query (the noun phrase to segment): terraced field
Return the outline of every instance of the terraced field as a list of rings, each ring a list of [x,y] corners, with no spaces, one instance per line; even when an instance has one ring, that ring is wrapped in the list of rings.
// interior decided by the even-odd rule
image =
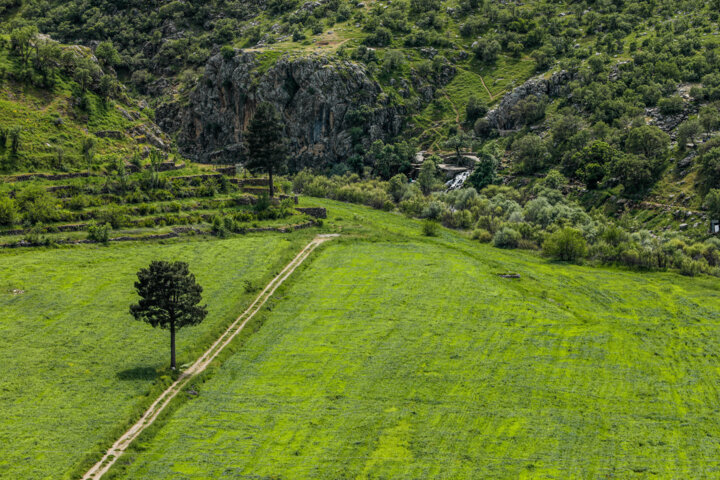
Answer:
[[[446,231],[439,240],[422,238],[416,224],[401,217],[323,201],[335,213],[325,225],[345,231],[343,239],[332,242],[282,292],[258,331],[208,380],[157,429],[144,437],[118,464],[113,477],[130,479],[289,478],[711,478],[718,475],[720,445],[717,387],[720,372],[717,365],[720,296],[716,281],[665,274],[644,274],[552,264],[526,253],[504,251],[473,243]],[[519,273],[520,279],[501,278],[498,273]]]
[[[0,324],[0,412],[0,478],[15,479],[67,478],[90,457],[95,458],[103,446],[127,426],[169,381],[167,374],[169,343],[168,333],[134,321],[126,309],[136,297],[133,287],[136,271],[154,259],[186,260],[205,289],[204,294],[210,313],[204,324],[181,331],[178,338],[178,364],[190,362],[232,321],[257,292],[307,241],[312,234],[299,232],[289,235],[235,237],[228,240],[116,245],[108,247],[79,247],[40,250],[34,249],[3,250],[0,256],[2,320]]]

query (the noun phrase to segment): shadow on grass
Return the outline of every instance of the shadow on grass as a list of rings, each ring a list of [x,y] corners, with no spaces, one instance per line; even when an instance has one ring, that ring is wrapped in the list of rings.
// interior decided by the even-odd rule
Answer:
[[[125,370],[124,370],[117,373],[117,378],[120,380],[154,380],[158,377],[159,373],[155,368],[149,367],[137,367]]]

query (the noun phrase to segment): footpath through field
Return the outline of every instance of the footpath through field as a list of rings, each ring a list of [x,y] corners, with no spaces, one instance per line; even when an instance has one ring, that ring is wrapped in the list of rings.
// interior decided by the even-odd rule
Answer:
[[[123,434],[94,466],[83,476],[83,480],[98,480],[103,476],[132,443],[146,428],[152,424],[163,410],[191,379],[204,371],[207,367],[228,344],[241,332],[247,323],[258,312],[277,289],[312,252],[318,245],[338,235],[318,235],[268,284],[250,305],[209,348],[196,362],[182,373],[175,382],[162,393],[145,412],[140,419]]]

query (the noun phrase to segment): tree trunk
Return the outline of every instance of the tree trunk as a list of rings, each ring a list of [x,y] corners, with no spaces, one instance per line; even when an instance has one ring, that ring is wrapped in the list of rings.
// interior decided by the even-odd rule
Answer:
[[[173,320],[170,324],[171,342],[171,368],[172,370],[176,370],[176,357],[175,334],[175,323]]]
[[[269,178],[269,194],[270,198],[273,198],[274,196],[273,174],[273,170],[271,166],[268,170]]]

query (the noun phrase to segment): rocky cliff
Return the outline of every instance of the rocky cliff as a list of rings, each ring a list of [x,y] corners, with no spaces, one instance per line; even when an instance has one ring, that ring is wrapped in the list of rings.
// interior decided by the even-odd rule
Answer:
[[[400,132],[402,124],[402,111],[388,103],[379,85],[370,78],[362,66],[354,63],[318,56],[299,58],[279,58],[269,69],[262,71],[257,56],[249,52],[237,52],[233,59],[215,55],[207,64],[204,76],[199,82],[186,105],[168,104],[158,109],[157,116],[164,130],[175,134],[182,153],[197,161],[231,163],[242,162],[245,154],[243,134],[258,104],[265,101],[273,103],[283,115],[291,150],[290,169],[295,170],[311,165],[316,167],[344,160],[353,153],[354,143],[361,143],[367,146],[374,140],[392,137]]]
[[[522,100],[530,96],[545,97],[553,98],[563,94],[564,88],[572,79],[572,75],[564,70],[551,75],[549,78],[539,77],[534,77],[529,80],[505,95],[496,108],[492,109],[487,113],[486,117],[491,127],[500,130],[511,130],[518,127],[517,120],[513,114],[514,107]]]

